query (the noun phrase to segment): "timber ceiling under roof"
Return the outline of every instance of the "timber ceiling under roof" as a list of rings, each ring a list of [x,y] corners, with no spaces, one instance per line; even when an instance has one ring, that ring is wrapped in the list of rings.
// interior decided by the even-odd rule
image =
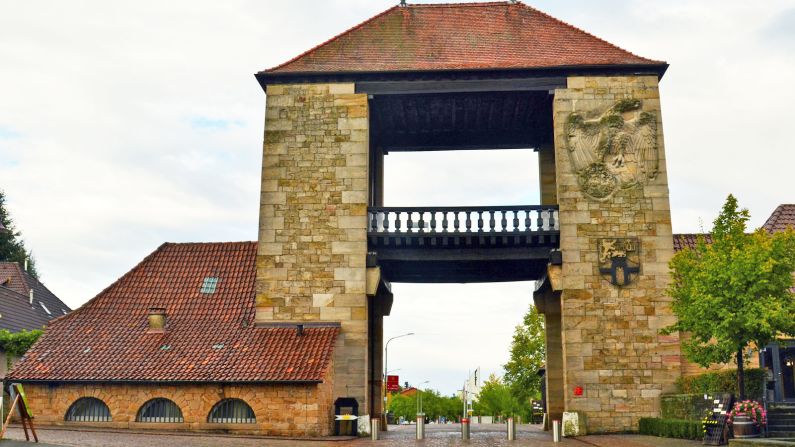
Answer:
[[[387,95],[375,96],[371,101],[371,126],[374,144],[388,151],[397,151],[493,148],[537,148],[552,141],[552,97],[547,91],[447,93],[419,95]]]

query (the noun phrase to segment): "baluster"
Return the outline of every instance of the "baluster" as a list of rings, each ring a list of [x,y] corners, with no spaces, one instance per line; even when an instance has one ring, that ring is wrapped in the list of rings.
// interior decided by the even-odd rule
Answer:
[[[436,232],[436,228],[437,224],[436,215],[437,214],[435,211],[431,211],[430,230],[430,232]]]
[[[397,233],[401,232],[401,217],[402,213],[401,211],[397,211],[396,213],[395,226],[395,232]]]
[[[384,212],[383,225],[383,232],[388,233],[389,231],[389,215],[392,213],[388,210]]]
[[[459,232],[460,221],[459,220],[459,212],[457,211],[453,211],[454,217],[454,232]]]
[[[368,212],[369,224],[369,228],[368,228],[370,232],[377,232],[378,228],[377,227],[377,217],[379,213],[380,212],[374,211],[376,212]]]
[[[531,214],[531,210],[525,210],[525,231],[529,232],[532,231],[530,215]]]
[[[550,230],[552,230],[556,229],[556,221],[555,216],[557,212],[557,210],[551,209],[549,211],[549,226]]]
[[[538,216],[537,221],[537,231],[543,231],[546,223],[544,216],[544,210],[540,209],[536,211]]]
[[[412,232],[414,231],[413,220],[413,211],[407,211],[407,226],[406,231],[408,232]]]
[[[478,217],[477,226],[478,224],[478,231],[479,233],[483,231],[484,222],[482,214],[482,211],[477,211]]]
[[[466,211],[465,213],[466,217],[465,224],[466,232],[471,232],[472,221],[471,218],[471,213],[470,211]]]
[[[442,220],[442,232],[448,232],[448,228],[449,222],[447,217],[448,213],[447,211],[443,211],[442,214],[443,219]]]
[[[513,221],[513,227],[512,231],[518,231],[519,229],[519,220],[518,215],[519,211],[517,210],[513,210],[513,216],[514,214]]]
[[[507,216],[508,212],[507,210],[503,210],[501,214],[501,229],[503,232],[507,231]]]
[[[419,213],[419,232],[422,233],[425,231],[424,226],[425,226],[425,222],[424,217],[425,212],[421,211]]]
[[[489,228],[490,232],[496,232],[496,227],[495,217],[494,215],[495,211],[491,210],[489,210],[490,217],[489,222]]]

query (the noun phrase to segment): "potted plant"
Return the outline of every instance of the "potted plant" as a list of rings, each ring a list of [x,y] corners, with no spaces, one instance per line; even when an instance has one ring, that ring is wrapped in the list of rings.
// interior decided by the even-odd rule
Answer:
[[[766,426],[766,412],[760,403],[752,400],[745,400],[736,403],[728,416],[728,423],[731,424],[735,438],[747,438],[760,436],[762,427]]]

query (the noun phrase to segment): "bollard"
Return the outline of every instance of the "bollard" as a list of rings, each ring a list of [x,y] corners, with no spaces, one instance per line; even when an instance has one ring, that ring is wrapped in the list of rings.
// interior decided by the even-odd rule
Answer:
[[[470,438],[470,420],[467,418],[462,418],[461,420],[462,440],[469,440]]]
[[[371,440],[378,440],[379,438],[379,420],[377,419],[372,419],[371,422]]]
[[[418,415],[417,413],[416,434],[416,440],[420,440],[424,439],[424,434],[425,430],[424,425],[425,425],[424,420],[424,415],[423,413],[419,413]]]
[[[560,442],[560,421],[556,420],[552,420],[553,438],[553,442],[557,443]]]
[[[515,420],[511,417],[507,419],[507,440],[512,441],[516,439],[516,427],[514,421]]]

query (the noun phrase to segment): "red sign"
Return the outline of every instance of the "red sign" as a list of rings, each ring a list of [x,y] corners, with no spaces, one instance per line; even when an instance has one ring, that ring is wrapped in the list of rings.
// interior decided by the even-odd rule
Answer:
[[[574,391],[574,396],[582,396],[583,394],[583,388],[580,386],[576,386],[573,391]]]
[[[386,390],[389,391],[399,391],[400,389],[399,380],[399,376],[395,375],[388,375],[387,378]]]

